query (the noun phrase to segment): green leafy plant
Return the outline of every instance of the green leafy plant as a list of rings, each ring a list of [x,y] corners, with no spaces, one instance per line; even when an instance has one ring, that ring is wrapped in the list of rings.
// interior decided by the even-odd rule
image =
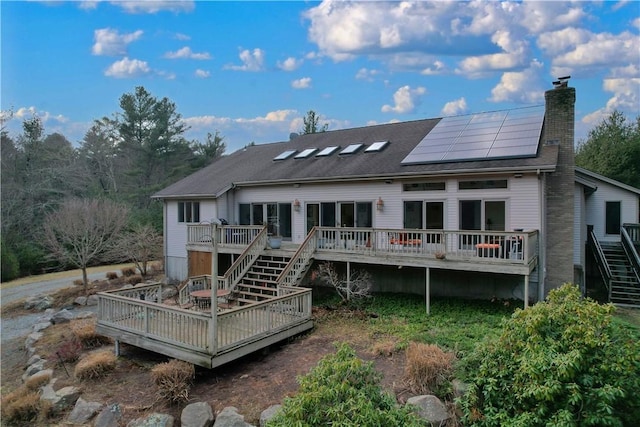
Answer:
[[[638,330],[613,319],[612,314],[616,309],[611,305],[600,305],[589,299],[583,299],[577,287],[568,284],[550,292],[547,300],[525,310],[517,310],[510,319],[504,322],[501,335],[480,345],[470,357],[469,366],[475,373],[468,391],[460,401],[465,424],[485,426],[575,426],[579,425],[618,426],[633,425],[640,417],[640,343]]]
[[[351,347],[344,343],[337,345],[337,353],[326,356],[306,375],[299,378],[300,390],[294,397],[285,399],[281,411],[268,423],[268,427],[283,427],[294,426],[298,427],[323,425],[371,427],[386,426],[421,426],[425,424],[407,407],[399,407],[393,397],[383,392],[379,384],[381,376],[373,367],[372,362],[365,362],[358,358]]]

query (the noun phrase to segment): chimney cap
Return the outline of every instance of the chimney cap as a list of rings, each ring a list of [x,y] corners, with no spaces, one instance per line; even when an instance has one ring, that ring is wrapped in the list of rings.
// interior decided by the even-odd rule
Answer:
[[[553,84],[555,88],[563,88],[568,86],[568,80],[569,80],[571,76],[562,76],[564,77],[559,77],[558,80],[554,81]]]

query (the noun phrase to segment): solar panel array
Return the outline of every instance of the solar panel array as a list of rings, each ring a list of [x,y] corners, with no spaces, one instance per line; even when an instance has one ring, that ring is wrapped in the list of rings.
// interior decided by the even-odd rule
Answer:
[[[517,109],[443,118],[437,124],[403,160],[401,164],[415,164],[494,159],[518,157],[534,157],[537,153],[545,111],[544,106]]]

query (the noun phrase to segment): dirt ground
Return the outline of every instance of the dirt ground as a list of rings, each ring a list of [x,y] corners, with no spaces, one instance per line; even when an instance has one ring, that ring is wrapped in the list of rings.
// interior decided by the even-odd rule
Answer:
[[[297,377],[307,373],[323,356],[335,351],[334,342],[349,342],[361,358],[373,361],[377,370],[383,374],[383,387],[396,395],[399,401],[404,401],[409,395],[402,382],[405,360],[404,353],[393,352],[394,342],[383,337],[373,337],[366,329],[366,313],[314,308],[314,329],[302,335],[212,370],[197,367],[193,386],[190,391],[189,402],[207,401],[216,413],[227,406],[235,406],[250,424],[258,425],[260,413],[271,405],[281,403],[284,398],[295,393],[298,388]],[[48,360],[47,368],[54,368],[54,377],[58,378],[54,388],[58,389],[68,385],[81,386],[82,398],[88,401],[96,401],[108,404],[119,403],[124,413],[124,426],[129,421],[153,412],[169,413],[173,415],[178,426],[181,412],[186,404],[171,405],[157,399],[157,389],[151,378],[151,370],[156,364],[168,361],[166,357],[131,346],[122,345],[116,370],[105,378],[93,381],[79,381],[73,378],[74,364],[56,364],[55,347],[71,334],[68,324],[53,326],[43,331],[45,335],[36,346],[38,353]],[[23,348],[24,337],[4,344],[2,350],[2,394],[19,386],[26,358]],[[62,305],[70,296],[56,298]],[[13,315],[20,311],[14,308]],[[113,345],[102,348],[113,349]]]

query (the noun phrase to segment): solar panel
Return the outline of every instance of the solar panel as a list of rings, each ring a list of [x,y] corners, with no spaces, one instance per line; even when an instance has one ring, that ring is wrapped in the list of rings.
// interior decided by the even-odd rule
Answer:
[[[520,157],[532,157],[536,155],[540,139],[545,110],[543,105],[512,110],[480,113],[476,114],[443,118],[436,125],[401,162],[401,164],[415,164],[462,161]]]
[[[295,156],[294,158],[297,159],[307,158],[308,157],[318,149],[314,148],[307,148]]]
[[[318,157],[328,156],[335,152],[339,147],[340,146],[331,146],[323,149],[315,155]]]
[[[273,160],[283,160],[288,158],[296,152],[296,150],[287,150],[275,157]]]
[[[339,153],[340,155],[347,154],[352,154],[354,153],[361,148],[364,144],[360,143],[355,143],[357,144],[350,144]]]
[[[378,152],[384,149],[389,143],[389,141],[378,141],[380,142],[375,142],[365,149],[365,152]]]

